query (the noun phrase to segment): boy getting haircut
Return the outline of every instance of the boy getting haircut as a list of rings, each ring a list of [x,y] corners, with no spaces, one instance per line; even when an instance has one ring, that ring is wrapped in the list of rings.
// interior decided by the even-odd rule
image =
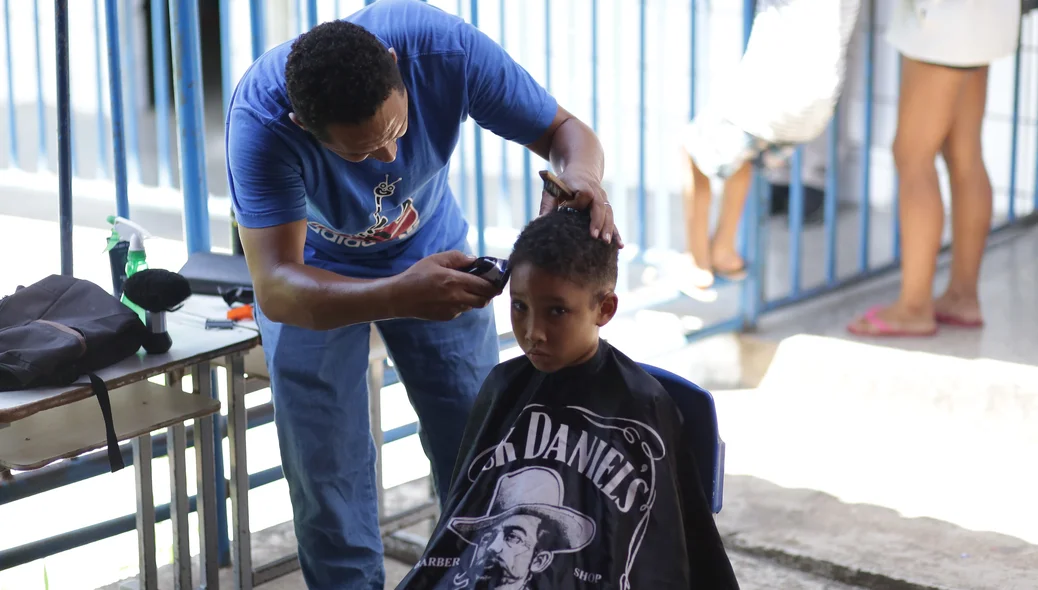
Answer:
[[[548,373],[587,361],[593,357],[599,345],[598,329],[606,324],[616,312],[617,298],[614,292],[617,278],[618,249],[615,243],[606,243],[586,235],[590,220],[589,214],[567,209],[562,209],[535,219],[519,234],[509,261],[512,274],[510,279],[511,319],[514,335],[520,347],[537,369]]]
[[[627,589],[738,589],[738,585],[708,506],[689,441],[685,438],[680,412],[662,386],[635,363],[597,335],[616,312],[617,247],[590,237],[588,215],[561,209],[534,220],[520,234],[510,258],[513,334],[525,354],[498,365],[485,380],[467,424],[446,505],[425,553],[397,589],[580,589],[589,587]]]

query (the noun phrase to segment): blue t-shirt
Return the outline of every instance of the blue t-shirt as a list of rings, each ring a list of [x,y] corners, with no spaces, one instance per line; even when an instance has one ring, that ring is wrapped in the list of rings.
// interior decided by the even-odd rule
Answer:
[[[481,126],[506,139],[530,145],[545,132],[556,114],[557,102],[495,42],[463,20],[418,0],[381,0],[347,18],[374,34],[383,44],[395,50],[409,102],[407,133],[398,141],[397,160],[387,164],[370,158],[360,163],[346,162],[288,119],[291,108],[286,92],[284,70],[292,41],[281,44],[260,57],[242,77],[231,100],[226,129],[226,144],[229,188],[238,224],[248,228],[261,228],[307,219],[306,263],[349,276],[364,278],[396,275],[427,255],[464,246],[469,226],[448,185],[449,160],[458,139],[461,124],[469,115]]]

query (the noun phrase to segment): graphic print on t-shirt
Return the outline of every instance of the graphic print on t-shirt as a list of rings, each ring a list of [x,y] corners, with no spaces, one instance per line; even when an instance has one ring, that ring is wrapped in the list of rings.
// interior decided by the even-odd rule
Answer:
[[[352,248],[366,247],[409,236],[419,226],[419,215],[413,204],[413,199],[409,198],[402,202],[392,223],[383,211],[383,200],[393,195],[401,178],[391,181],[387,173],[384,180],[378,183],[373,190],[375,207],[372,215],[374,223],[363,231],[356,234],[346,234],[338,232],[314,220],[309,220],[307,224],[308,228],[329,242]]]
[[[417,568],[450,568],[448,588],[517,590],[538,587],[538,577],[567,580],[561,587],[608,582],[611,587],[631,589],[629,577],[639,553],[656,497],[656,464],[666,455],[663,440],[655,429],[642,422],[626,418],[602,416],[583,407],[530,404],[520,412],[507,434],[497,443],[474,456],[462,476],[470,490],[447,521],[446,529]],[[623,566],[609,571],[594,571],[594,565],[614,562]],[[564,561],[559,554],[572,554],[576,559]],[[596,523],[595,519],[610,520],[606,523]]]

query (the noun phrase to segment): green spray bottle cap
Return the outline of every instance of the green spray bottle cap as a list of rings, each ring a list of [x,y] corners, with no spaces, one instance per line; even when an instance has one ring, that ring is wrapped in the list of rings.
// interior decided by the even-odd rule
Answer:
[[[109,251],[121,241],[129,241],[133,244],[133,237],[137,236],[139,240],[136,244],[140,244],[145,239],[153,237],[144,227],[126,218],[114,215],[110,215],[105,219],[112,227],[112,231],[107,240],[105,251]],[[137,249],[143,249],[138,245]]]

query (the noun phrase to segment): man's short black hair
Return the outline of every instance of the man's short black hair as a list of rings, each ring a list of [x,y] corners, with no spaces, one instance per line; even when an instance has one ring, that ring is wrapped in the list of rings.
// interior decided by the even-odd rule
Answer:
[[[546,214],[531,221],[521,232],[515,243],[509,261],[510,267],[514,268],[523,263],[529,263],[541,270],[566,279],[586,288],[601,292],[613,290],[616,286],[618,269],[618,248],[614,239],[610,244],[590,235],[590,216],[588,212],[564,208]]]
[[[356,125],[370,119],[394,90],[404,90],[400,72],[392,54],[373,34],[358,25],[342,20],[336,20],[323,23],[298,37],[293,43],[285,67],[286,88],[294,113],[306,129],[321,139],[330,124]]]

